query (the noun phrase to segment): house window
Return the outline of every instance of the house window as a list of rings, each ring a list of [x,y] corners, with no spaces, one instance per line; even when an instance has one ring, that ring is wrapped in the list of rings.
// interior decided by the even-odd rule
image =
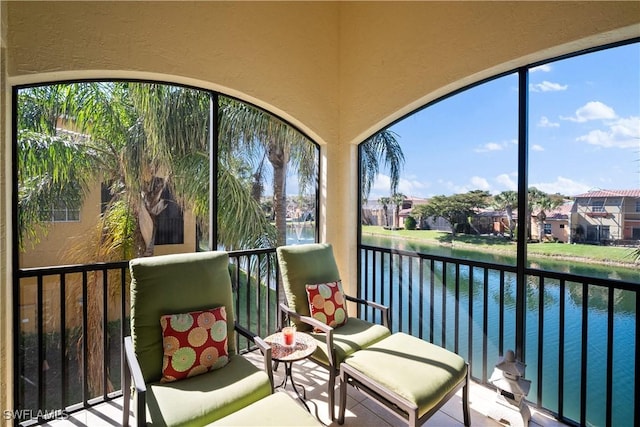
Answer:
[[[604,201],[592,201],[591,204],[591,211],[594,212],[605,212],[604,203]]]
[[[548,223],[545,223],[544,226],[544,234],[549,235],[553,234],[552,233],[552,225]]]
[[[635,204],[635,212],[640,212],[640,200],[637,200]]]
[[[184,223],[182,210],[171,193],[168,188],[165,188],[162,195],[162,199],[164,199],[167,204],[166,208],[157,216],[157,226],[155,240],[155,245],[180,244],[184,243]]]
[[[64,202],[60,202],[53,206],[49,209],[43,210],[41,214],[43,221],[56,222],[76,222],[80,220],[80,210],[79,206],[73,206]]]

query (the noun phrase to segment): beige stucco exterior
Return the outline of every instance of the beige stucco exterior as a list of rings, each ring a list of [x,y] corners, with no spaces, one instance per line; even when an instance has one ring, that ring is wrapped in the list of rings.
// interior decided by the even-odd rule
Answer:
[[[0,332],[0,407],[11,408],[11,253],[11,109],[11,89],[13,85],[67,79],[94,78],[138,78],[190,84],[223,92],[257,104],[290,121],[322,146],[321,209],[321,241],[332,241],[346,286],[355,283],[357,181],[356,144],[377,130],[426,102],[474,81],[536,61],[598,45],[640,36],[640,2],[514,2],[91,2],[39,2],[1,1],[0,100],[0,164],[0,268],[2,272]]]

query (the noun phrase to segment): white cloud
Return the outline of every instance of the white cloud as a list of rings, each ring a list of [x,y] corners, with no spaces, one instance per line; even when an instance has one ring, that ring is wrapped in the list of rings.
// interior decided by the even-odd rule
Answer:
[[[544,147],[538,144],[534,144],[531,146],[531,150],[534,151],[539,151],[537,152],[545,151]]]
[[[490,188],[489,182],[484,178],[482,177],[477,176],[473,176],[470,180],[470,181],[472,185],[475,189],[485,190],[489,190]]]
[[[440,179],[437,181],[439,190],[438,189],[437,194],[448,194],[465,193],[474,189],[466,185],[459,185],[455,184],[451,181],[445,181]],[[443,191],[442,189],[445,189],[449,191]]]
[[[534,84],[530,84],[530,90],[534,92],[544,92],[563,91],[567,89],[569,85],[562,85],[558,83],[555,83],[547,81],[543,81],[542,83]]]
[[[477,152],[500,151],[505,147],[502,145],[494,142],[490,142],[475,150]]]
[[[546,116],[542,116],[540,119],[540,120],[537,125],[539,127],[559,127],[560,125],[559,123],[555,122],[551,122]]]
[[[517,140],[513,140],[500,142],[490,142],[485,144],[477,148],[473,151],[480,153],[484,152],[499,151],[506,149],[510,145],[517,145]]]
[[[586,134],[575,139],[578,141],[585,142],[591,145],[607,148],[640,148],[640,117],[633,117],[622,118],[610,123],[606,124],[607,128],[593,130]]]
[[[512,176],[517,179],[517,174],[513,173],[515,174],[501,174],[496,177],[496,182],[501,185],[508,190],[513,190],[513,191],[517,190],[518,184],[517,186],[517,181],[512,178]]]
[[[562,176],[558,176],[555,180],[551,182],[529,183],[529,187],[534,187],[549,194],[554,194],[558,193],[569,196],[587,192],[592,186],[584,184]]]
[[[429,183],[425,183],[417,180],[416,177],[410,177],[408,178],[401,178],[398,185],[398,192],[399,192],[407,196],[424,197],[424,192],[430,185]],[[369,197],[370,200],[376,200],[381,197],[388,197],[390,194],[390,176],[383,174],[378,174],[372,186],[371,193]]]
[[[570,117],[561,117],[561,119],[568,120],[581,123],[593,120],[603,120],[614,119],[617,117],[614,109],[599,101],[591,101],[577,109],[574,116]]]
[[[531,72],[539,72],[537,71],[546,72],[550,72],[552,68],[551,67],[549,64],[544,64],[539,66],[531,68],[530,71]]]
[[[388,195],[390,187],[390,176],[382,174],[378,174],[375,179],[371,189],[371,193],[380,193]]]
[[[399,183],[398,190],[401,193],[407,196],[423,197],[424,190],[430,186],[414,179],[405,179],[401,178]]]

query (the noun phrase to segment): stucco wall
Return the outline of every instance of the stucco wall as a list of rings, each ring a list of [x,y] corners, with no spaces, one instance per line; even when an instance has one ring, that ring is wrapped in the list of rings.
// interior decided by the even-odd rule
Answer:
[[[5,2],[0,2],[0,385],[0,411],[12,407],[11,396],[7,385],[13,383],[11,366],[13,360],[10,355],[11,343],[11,318],[12,308],[11,292],[10,249],[7,237],[9,200],[8,187],[10,179],[7,157],[10,151],[6,143],[9,139],[10,132],[7,125],[9,103],[6,95],[7,83],[6,64],[7,53],[6,45],[7,21],[6,6]]]
[[[357,143],[394,120],[435,99],[473,82],[541,60],[640,35],[640,1],[609,2],[508,1],[490,2],[446,2],[346,2],[341,6],[340,105],[342,117],[340,135],[343,140]]]
[[[162,78],[219,90],[231,95],[236,95],[265,107],[302,127],[315,138],[336,139],[335,124],[338,119],[337,96],[337,60],[338,30],[337,7],[324,3],[246,2],[8,2],[8,20],[11,30],[8,35],[9,59],[8,72],[14,82],[40,81],[43,77],[33,74],[52,73],[47,78],[60,78],[128,76]]]

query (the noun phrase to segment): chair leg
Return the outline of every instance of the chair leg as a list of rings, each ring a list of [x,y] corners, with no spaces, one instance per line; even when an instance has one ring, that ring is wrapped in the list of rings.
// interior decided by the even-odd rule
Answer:
[[[333,422],[335,418],[335,386],[336,372],[334,369],[330,369],[329,379],[328,383],[329,417],[329,421]]]
[[[130,408],[131,388],[131,374],[126,360],[124,360],[123,386],[122,390],[123,392],[123,421],[122,423],[123,427],[128,427],[129,425]]]
[[[463,397],[463,411],[464,425],[467,427],[471,426],[469,407],[469,368],[467,364],[467,373],[465,383],[463,387],[462,393]]]
[[[340,377],[340,383],[339,387],[340,393],[339,404],[338,417],[337,421],[339,425],[342,425],[344,422],[346,406],[347,389],[347,374],[341,372]]]

